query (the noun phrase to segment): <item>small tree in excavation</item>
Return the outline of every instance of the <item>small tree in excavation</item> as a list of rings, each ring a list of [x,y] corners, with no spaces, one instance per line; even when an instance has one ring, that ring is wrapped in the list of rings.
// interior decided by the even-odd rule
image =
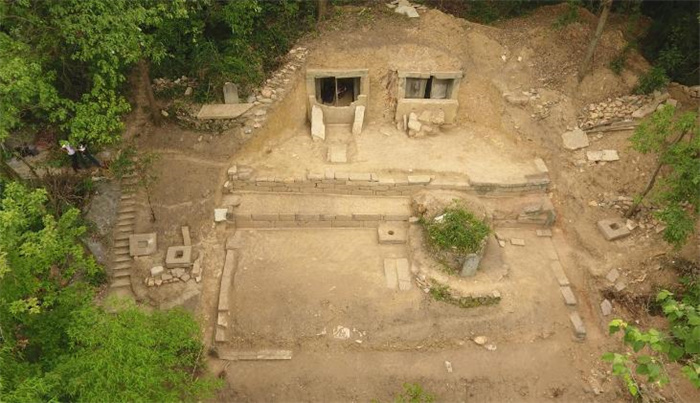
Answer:
[[[608,18],[613,0],[603,0],[602,3],[603,9],[599,18],[599,19],[595,34],[590,43],[584,60],[578,74],[578,81],[581,82],[585,76],[590,66],[592,59],[594,53]]]
[[[657,111],[639,125],[630,140],[634,149],[644,154],[655,152],[658,156],[657,164],[646,186],[626,214],[627,219],[636,214],[642,201],[654,190],[655,201],[662,207],[655,215],[667,225],[663,234],[664,240],[677,247],[682,246],[694,230],[694,221],[698,216],[700,205],[700,137],[698,133],[697,114],[691,112],[678,115],[672,105],[665,105],[661,110]],[[666,171],[665,177],[659,178],[662,171]]]

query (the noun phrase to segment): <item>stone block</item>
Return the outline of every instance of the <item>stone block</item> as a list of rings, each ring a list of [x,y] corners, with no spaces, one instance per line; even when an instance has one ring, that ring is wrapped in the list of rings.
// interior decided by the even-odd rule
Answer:
[[[312,107],[311,120],[311,135],[314,140],[325,140],[326,131],[325,128],[323,112],[321,108],[315,105]]]
[[[227,170],[227,174],[229,178],[236,177],[238,173],[238,169],[237,165],[233,165]]]
[[[553,235],[551,230],[547,229],[539,229],[537,230],[536,231],[536,235],[539,237],[550,237],[550,239]]]
[[[167,249],[165,262],[166,267],[169,268],[185,267],[189,268],[192,264],[191,256],[192,246],[172,246]]]
[[[228,210],[227,208],[216,208],[218,209],[214,209],[214,221],[217,222],[221,222],[226,221],[226,218]]]
[[[623,238],[630,235],[630,231],[627,227],[625,223],[620,220],[614,219],[605,219],[597,222],[597,226],[599,230],[602,234],[606,240],[611,241]]]
[[[155,266],[150,269],[150,275],[153,277],[159,276],[159,275],[163,274],[164,270],[164,267],[159,265],[160,266]]]
[[[478,268],[482,257],[475,253],[471,253],[466,256],[460,272],[460,275],[464,277],[470,277],[475,275]]]
[[[550,261],[550,267],[557,281],[560,286],[568,286],[570,283],[566,275],[560,262],[558,261]]]
[[[353,213],[352,216],[353,220],[362,221],[376,221],[381,220],[381,216],[380,214],[358,213]]]
[[[378,237],[378,242],[381,244],[402,244],[406,243],[407,239],[408,233],[405,222],[396,223],[384,222],[385,223],[380,223],[377,229]]]
[[[186,246],[190,246],[191,244],[191,239],[190,235],[189,228],[188,226],[182,226],[181,229],[183,237],[183,245]]]
[[[560,286],[560,291],[564,299],[566,305],[573,306],[575,306],[577,303],[576,299],[573,293],[573,292],[569,286],[562,286],[561,288]]]
[[[229,313],[225,311],[221,311],[217,313],[217,326],[224,327],[222,328],[227,328],[228,326],[228,319]]]
[[[400,5],[399,5],[394,9],[395,13],[402,14],[408,17],[409,18],[419,18],[419,15],[417,11],[414,6],[402,4]]]
[[[620,274],[618,270],[616,269],[611,269],[606,276],[606,279],[612,283],[614,283],[620,276]]]
[[[333,145],[328,147],[327,156],[327,161],[333,163],[347,163],[347,145]],[[325,178],[325,173],[324,176]]]
[[[313,171],[307,174],[307,179],[310,181],[319,182],[325,179],[325,173],[321,172]]]
[[[351,173],[349,174],[348,175],[348,179],[351,181],[367,181],[367,182],[371,181],[371,174],[369,173]]]
[[[363,127],[365,110],[365,106],[360,105],[355,108],[355,112],[354,119],[352,127],[352,135],[359,135],[361,132]]]
[[[215,333],[215,342],[220,343],[226,342],[226,333],[225,329],[217,327]]]
[[[616,161],[620,159],[617,150],[602,150],[598,151],[587,151],[586,154],[588,160],[593,162],[606,161],[604,162]]]
[[[604,299],[601,303],[600,305],[602,314],[605,316],[609,316],[612,312],[613,306],[612,308],[612,304],[608,299]]]
[[[426,184],[426,185],[431,182],[431,177],[428,175],[410,175],[407,177],[409,185],[410,184],[417,185]]]
[[[238,92],[238,88],[236,84],[230,82],[226,82],[223,87],[224,100],[225,104],[236,104],[240,102]]]
[[[569,314],[570,320],[574,328],[574,333],[576,337],[582,340],[586,338],[586,330],[583,322],[578,312],[573,312]]]
[[[247,103],[240,103],[236,104],[209,104],[203,105],[197,115],[198,120],[231,119],[235,119],[249,110],[254,105]]]
[[[524,239],[516,238],[511,238],[510,241],[512,245],[519,246],[525,246],[525,241]]]
[[[540,173],[548,173],[548,169],[544,161],[540,158],[536,158],[534,161],[536,167]]]
[[[133,234],[129,236],[129,254],[132,256],[144,256],[153,254],[157,248],[157,238],[156,233],[145,233],[141,234]]]
[[[317,214],[296,214],[296,221],[319,221],[321,217]]]
[[[356,221],[362,223],[362,226],[366,228],[376,228],[379,226],[380,222],[380,221],[373,220],[371,221]]]
[[[387,288],[393,289],[397,289],[399,284],[398,283],[398,276],[396,268],[396,259],[384,259],[384,269],[386,284]]]
[[[226,253],[219,291],[218,311],[229,311],[229,301],[230,291],[236,266],[236,253],[232,250],[227,250]]]
[[[399,290],[403,291],[407,291],[411,289],[412,285],[412,278],[408,261],[406,258],[397,258],[396,261],[396,269],[398,281]]]
[[[402,221],[404,222],[409,221],[409,217],[411,217],[407,214],[403,215],[384,215],[383,217],[385,221]]]
[[[336,220],[334,221],[330,221],[332,227],[343,228],[358,228],[363,227],[363,222],[361,221],[339,220]]]
[[[251,214],[251,216],[252,220],[257,221],[274,221],[279,219],[279,215],[277,214]]]
[[[563,146],[567,149],[572,150],[588,147],[590,143],[587,135],[584,131],[579,128],[574,129],[574,130],[566,132],[562,135]]]

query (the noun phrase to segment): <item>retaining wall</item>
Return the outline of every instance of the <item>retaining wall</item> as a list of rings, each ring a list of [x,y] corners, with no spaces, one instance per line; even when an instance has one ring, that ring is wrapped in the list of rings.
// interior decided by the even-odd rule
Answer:
[[[411,195],[421,190],[452,190],[463,191],[478,194],[489,194],[493,195],[504,194],[511,195],[516,194],[539,193],[547,191],[550,183],[549,175],[545,172],[525,176],[524,181],[516,183],[492,183],[472,181],[465,177],[459,178],[417,174],[403,175],[393,175],[364,172],[344,172],[329,170],[322,172],[310,172],[306,175],[295,177],[285,177],[258,175],[254,175],[253,170],[247,167],[232,167],[229,171],[229,179],[224,186],[230,192],[245,190],[254,191],[314,193],[391,196]]]

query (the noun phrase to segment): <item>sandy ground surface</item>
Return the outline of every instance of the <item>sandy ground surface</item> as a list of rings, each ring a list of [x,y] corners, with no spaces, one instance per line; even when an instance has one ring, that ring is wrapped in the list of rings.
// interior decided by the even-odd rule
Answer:
[[[430,10],[414,21],[378,9],[367,14],[354,7],[342,7],[339,18],[320,28],[324,34],[302,41],[310,50],[307,67],[369,68],[371,91],[366,130],[356,138],[341,127],[332,129],[327,144],[348,144],[350,161],[348,171],[420,171],[468,175],[473,180],[513,181],[534,169],[530,161],[539,156],[547,163],[553,183],[550,195],[558,214],[554,238],[547,244],[529,229],[507,229],[526,241],[526,246],[497,249],[486,257],[481,283],[500,287],[504,297],[500,305],[466,310],[435,301],[416,288],[402,293],[390,292],[383,286],[382,257],[407,253],[402,247],[378,245],[373,230],[343,230],[245,231],[233,292],[236,327],[229,343],[242,348],[290,348],[295,356],[288,362],[226,362],[212,358],[209,367],[228,381],[215,401],[390,401],[404,382],[418,382],[442,401],[488,402],[591,401],[626,401],[625,392],[599,357],[603,352],[621,348],[618,339],[606,336],[606,322],[598,308],[604,291],[611,289],[602,276],[616,267],[630,280],[626,294],[647,294],[676,276],[669,270],[656,270],[658,255],[671,251],[654,231],[637,231],[623,242],[605,242],[594,226],[598,219],[620,216],[617,210],[590,206],[589,201],[631,196],[645,185],[642,174],[650,171],[654,159],[629,150],[629,132],[613,132],[592,140],[595,147],[619,149],[621,161],[604,165],[576,165],[582,154],[562,149],[560,134],[576,124],[576,114],[585,105],[629,92],[647,62],[633,52],[624,74],[616,76],[605,67],[626,42],[621,37],[622,23],[613,17],[603,37],[591,72],[579,86],[575,79],[576,68],[595,24],[595,16],[584,14],[583,21],[555,31],[550,26],[563,7],[544,7],[531,15],[488,28]],[[206,342],[212,341],[225,240],[232,233],[224,226],[213,226],[213,208],[219,205],[228,165],[249,163],[262,171],[292,173],[325,168],[326,144],[312,143],[306,122],[302,68],[293,87],[253,138],[244,144],[237,129],[217,135],[185,130],[172,123],[152,128],[142,107],[127,120],[127,136],[141,149],[161,155],[153,167],[159,179],[149,194],[157,221],[150,222],[146,197],[142,194],[137,231],[158,233],[158,255],[137,261],[136,284],[168,246],[182,244],[180,226],[189,225],[196,254],[201,255],[204,272],[199,294],[185,304],[200,317]],[[403,69],[462,69],[465,73],[459,97],[458,125],[433,138],[410,139],[396,132],[388,99],[386,70]],[[555,280],[545,265],[548,247],[555,248],[575,291],[589,335],[584,343],[573,340],[567,312]],[[146,293],[145,301],[156,306],[175,300],[186,290],[175,283]],[[501,94],[535,88],[542,98],[526,106],[508,105]],[[333,339],[332,328],[340,325],[366,332],[359,342]],[[670,394],[690,403],[700,397],[682,380]],[[497,347],[494,352],[472,343],[471,337],[484,335]],[[644,311],[631,317],[644,325],[656,321]],[[615,303],[614,315],[631,316],[625,306]],[[681,252],[687,256],[698,256],[694,243]],[[675,95],[684,106],[693,107],[682,95]],[[444,362],[451,361],[454,371],[447,372]]]

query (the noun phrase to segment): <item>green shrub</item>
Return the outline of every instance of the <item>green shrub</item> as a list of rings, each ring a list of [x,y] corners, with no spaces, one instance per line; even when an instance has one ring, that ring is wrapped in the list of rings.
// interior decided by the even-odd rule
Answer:
[[[637,94],[648,94],[665,86],[669,83],[669,79],[664,69],[660,67],[654,67],[639,78],[639,81],[636,88],[634,92]]]
[[[572,23],[580,21],[580,17],[578,9],[581,4],[581,0],[567,0],[567,10],[557,18],[553,25],[556,28],[562,28]]]
[[[427,219],[423,218],[421,222],[427,231],[429,243],[435,248],[441,251],[446,251],[464,254],[476,253],[480,248],[484,239],[490,232],[488,225],[484,222],[478,219],[470,212],[458,203],[446,208],[442,214],[432,219]]]
[[[393,400],[394,403],[431,403],[435,401],[435,397],[431,394],[425,391],[421,385],[416,383],[404,383],[403,386],[404,389],[402,393],[396,395]],[[375,403],[380,403],[380,400],[374,399],[370,402]]]

